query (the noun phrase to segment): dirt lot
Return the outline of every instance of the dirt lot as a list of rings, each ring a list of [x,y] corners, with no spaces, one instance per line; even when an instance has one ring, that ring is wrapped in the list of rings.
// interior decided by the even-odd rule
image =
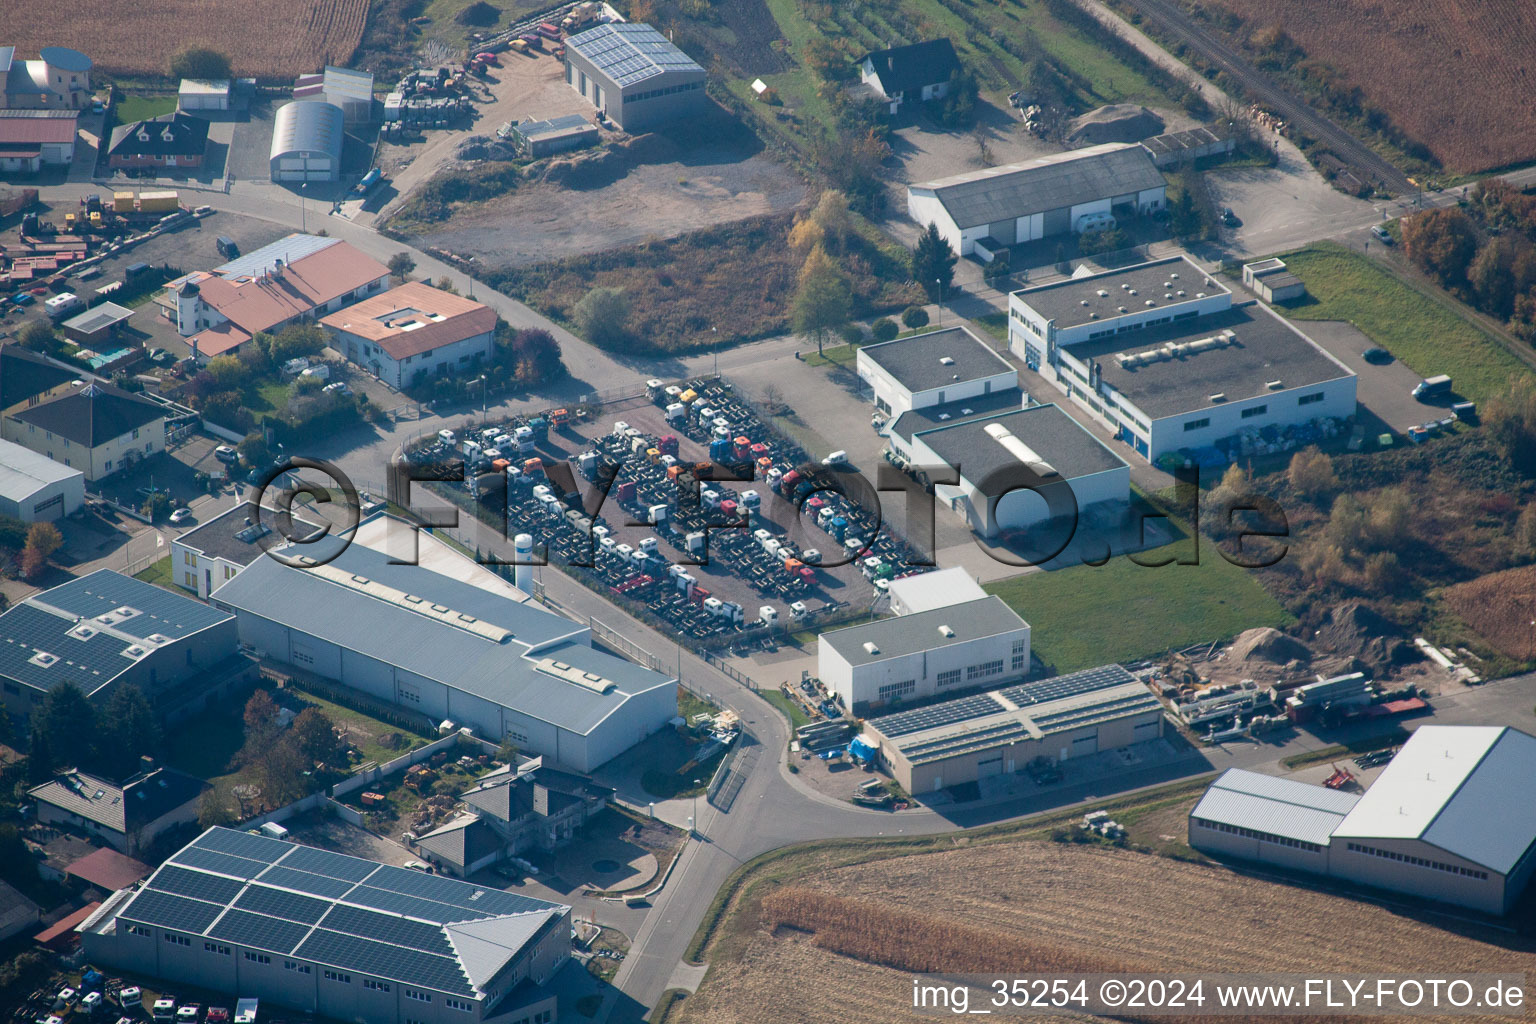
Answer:
[[[976,963],[946,963],[954,972],[976,970],[992,949],[1005,945],[1030,951],[1035,970],[1069,970],[1085,962],[1109,963],[1148,973],[1220,969],[1237,972],[1396,973],[1466,971],[1524,973],[1536,968],[1536,946],[1502,932],[1465,925],[1450,932],[1395,909],[1211,867],[1116,850],[1032,841],[1011,842],[835,867],[837,854],[814,851],[771,869],[814,896],[839,896],[852,905],[852,929],[893,911],[916,920],[983,931],[995,941],[973,946]],[[911,978],[933,937],[926,927],[882,948],[880,966],[831,951],[848,940],[845,932],[822,934],[785,926],[770,932],[760,906],[766,883],[740,901],[709,955],[711,969],[703,987],[683,1004],[679,1019],[687,1024],[789,1020],[887,1021],[910,1011]]]
[[[1262,0],[1221,0],[1222,5],[1248,20],[1252,30],[1278,23],[1305,51],[1307,57],[1327,63],[1345,74],[1344,88],[1359,86],[1367,103],[1382,110],[1409,135],[1423,143],[1447,168],[1464,173],[1525,162],[1536,156],[1536,110],[1530,103],[1529,55],[1536,46],[1536,6],[1516,3],[1481,3],[1474,0],[1418,0],[1385,4],[1369,0],[1302,0],[1279,8]],[[1412,76],[1401,75],[1401,68],[1416,68]]]
[[[1531,609],[1536,608],[1536,566],[1525,566],[1491,574],[1447,588],[1442,595],[1443,602],[1456,616],[1473,627],[1494,649],[1511,658],[1526,660],[1536,657],[1536,626],[1532,625]]]

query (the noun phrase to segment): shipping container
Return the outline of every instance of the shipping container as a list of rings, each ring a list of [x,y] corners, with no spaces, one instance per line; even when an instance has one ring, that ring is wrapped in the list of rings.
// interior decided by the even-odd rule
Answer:
[[[178,209],[179,199],[179,193],[173,190],[162,191],[144,191],[140,193],[138,200],[138,210],[142,213],[169,213]]]

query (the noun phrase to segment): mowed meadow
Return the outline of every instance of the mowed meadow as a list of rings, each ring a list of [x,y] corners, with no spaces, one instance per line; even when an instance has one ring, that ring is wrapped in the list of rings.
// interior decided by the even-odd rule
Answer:
[[[132,3],[105,5],[98,0],[59,0],[43,7],[21,3],[0,3],[0,41],[15,46],[17,59],[35,58],[43,46],[66,46],[90,56],[98,70],[129,75],[166,75],[171,55],[189,44],[207,45],[229,55],[236,75],[272,79],[316,71],[326,64],[346,64],[362,40],[369,0],[142,0]]]
[[[1321,61],[1344,73],[1349,83],[1360,87],[1368,104],[1385,112],[1398,127],[1427,147],[1447,170],[1465,173],[1497,168],[1536,159],[1536,106],[1531,99],[1536,86],[1536,4],[1520,0],[1299,0],[1279,6],[1268,0],[1218,0],[1256,31],[1278,24],[1301,46],[1309,59]]]

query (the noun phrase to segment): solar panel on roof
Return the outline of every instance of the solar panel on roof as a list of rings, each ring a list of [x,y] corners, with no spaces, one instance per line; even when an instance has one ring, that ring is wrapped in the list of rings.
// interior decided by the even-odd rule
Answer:
[[[296,951],[295,955],[363,973],[398,979],[402,982],[462,995],[474,995],[467,978],[454,959],[420,952],[381,942],[320,928],[314,930]]]
[[[293,844],[274,839],[226,829],[209,830],[193,843],[196,848],[207,849],[268,863],[277,862],[284,854],[297,849]]]
[[[217,903],[225,903],[234,898],[245,883],[239,880],[168,864],[155,873],[149,884],[152,888],[173,894],[191,897]]]
[[[262,871],[267,865],[262,862],[197,847],[189,847],[176,854],[171,862],[247,879],[251,878]]]
[[[959,722],[989,714],[1001,712],[1004,708],[990,694],[979,694],[871,719],[869,724],[888,737],[893,737]]]
[[[322,927],[335,931],[370,938],[421,951],[446,956],[455,955],[452,946],[441,926],[397,917],[342,904],[333,907],[320,923]]]
[[[319,897],[331,899],[340,898],[353,888],[354,883],[308,872],[289,868],[281,864],[270,867],[259,875],[260,881],[272,885],[297,890]]]
[[[480,889],[463,882],[384,864],[367,882],[370,887],[388,890],[414,897],[465,908],[489,916],[545,909],[548,903],[529,897],[494,889]]]
[[[1108,665],[1047,679],[1017,684],[999,691],[1001,696],[1019,706],[1025,706],[1111,687],[1135,681],[1135,677],[1119,665]]]
[[[215,919],[223,908],[217,905],[152,889],[142,889],[120,915],[125,919],[177,931],[200,933]]]
[[[208,934],[212,937],[276,953],[289,954],[311,930],[307,925],[232,909],[226,912]]]
[[[370,886],[358,886],[347,896],[348,902],[439,923],[477,919],[488,915],[439,902],[423,899],[392,891],[377,889]]]
[[[368,877],[380,866],[375,863],[310,847],[282,844],[291,852],[280,861],[282,866],[358,883]]]
[[[332,905],[327,901],[266,887],[258,883],[247,888],[233,906],[255,913],[314,925]]]

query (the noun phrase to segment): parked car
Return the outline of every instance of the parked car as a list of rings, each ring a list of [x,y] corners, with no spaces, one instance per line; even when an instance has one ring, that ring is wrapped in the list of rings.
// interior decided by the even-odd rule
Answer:
[[[849,461],[848,453],[844,450],[838,450],[831,453],[822,460],[822,464],[826,466],[837,466],[846,465]]]
[[[1224,207],[1221,214],[1221,220],[1223,224],[1229,227],[1234,227],[1241,226],[1242,222],[1230,207]]]
[[[1374,225],[1369,229],[1374,237],[1384,245],[1394,245],[1395,241],[1392,235],[1388,232],[1386,228],[1380,225]]]
[[[1394,356],[1387,350],[1380,347],[1372,347],[1365,350],[1362,357],[1368,362],[1373,364],[1382,365],[1392,363]]]
[[[238,461],[238,455],[237,451],[233,446],[227,445],[221,445],[216,447],[213,453],[216,459],[221,462],[227,464],[232,464]]]
[[[197,1024],[201,1015],[201,1008],[199,1004],[191,1003],[180,1006],[177,1010],[175,1019],[179,1024]]]
[[[205,1017],[206,1024],[226,1024],[230,1019],[230,1010],[224,1007],[209,1007]]]
[[[192,518],[193,513],[189,508],[181,507],[172,511],[169,517],[169,521],[173,524],[180,524],[187,521]]]

